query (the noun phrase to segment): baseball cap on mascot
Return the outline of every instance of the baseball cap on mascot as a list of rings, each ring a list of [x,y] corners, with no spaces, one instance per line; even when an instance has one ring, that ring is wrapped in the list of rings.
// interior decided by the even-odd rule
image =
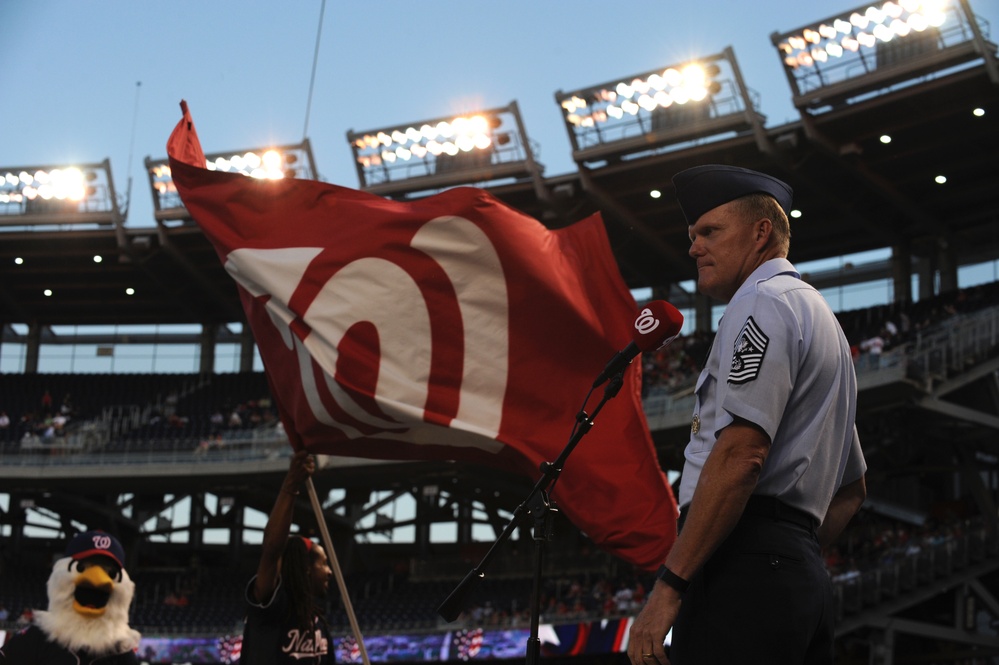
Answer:
[[[124,567],[124,550],[120,542],[112,535],[100,530],[94,530],[81,533],[75,536],[68,545],[65,554],[75,560],[79,560],[94,556],[103,556],[108,557],[115,561],[120,567]]]

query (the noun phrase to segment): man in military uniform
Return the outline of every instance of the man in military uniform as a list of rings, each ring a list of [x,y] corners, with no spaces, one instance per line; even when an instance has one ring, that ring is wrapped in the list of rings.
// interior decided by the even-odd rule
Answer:
[[[673,179],[678,200],[689,225],[690,255],[697,262],[699,292],[727,304],[705,366],[697,381],[695,406],[678,497],[681,508],[679,537],[657,575],[654,591],[632,626],[628,651],[632,665],[770,664],[832,664],[834,627],[832,589],[820,549],[834,540],[865,500],[865,464],[855,424],[857,386],[849,346],[835,316],[820,294],[805,282],[787,259],[790,237],[787,215],[793,195],[789,185],[768,175],[731,166],[706,165],[679,172]],[[670,628],[673,632],[668,656],[663,645]]]

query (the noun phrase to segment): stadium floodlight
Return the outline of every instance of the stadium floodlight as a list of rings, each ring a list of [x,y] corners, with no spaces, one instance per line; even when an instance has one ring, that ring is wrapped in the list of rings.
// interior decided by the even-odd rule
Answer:
[[[361,189],[381,195],[410,194],[464,184],[485,183],[497,184],[502,180],[540,179],[540,170],[534,159],[515,100],[505,107],[360,132],[348,131],[347,138],[352,150]]]
[[[569,92],[559,91],[554,95],[561,109],[573,148],[573,157],[577,163],[607,160],[632,153],[652,150],[750,129],[763,118],[755,114],[756,104],[745,87],[731,47],[722,53],[654,70]]]
[[[11,226],[71,225],[76,226],[93,224],[104,225],[123,223],[114,189],[109,159],[100,163],[50,166],[0,167],[0,225]]]
[[[861,6],[837,16],[789,32],[772,34],[771,39],[779,54],[793,91],[794,102],[797,107],[815,110],[843,103],[861,95],[984,59],[995,82],[999,83],[999,71],[996,67],[996,45],[986,42],[978,23],[966,0],[890,0]]]
[[[286,178],[315,179],[316,169],[309,139],[305,139],[301,144],[289,145],[205,154],[206,168],[210,170],[237,173],[258,179],[273,180]],[[159,222],[170,220],[186,220],[190,217],[180,198],[172,178],[168,159],[153,160],[147,157],[145,165],[153,197],[155,219]]]

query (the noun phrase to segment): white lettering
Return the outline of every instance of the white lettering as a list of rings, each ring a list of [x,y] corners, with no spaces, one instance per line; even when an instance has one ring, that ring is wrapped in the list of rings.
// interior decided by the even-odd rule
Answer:
[[[328,641],[318,628],[311,632],[290,629],[287,634],[287,643],[281,646],[281,651],[294,659],[309,658],[328,653]]]

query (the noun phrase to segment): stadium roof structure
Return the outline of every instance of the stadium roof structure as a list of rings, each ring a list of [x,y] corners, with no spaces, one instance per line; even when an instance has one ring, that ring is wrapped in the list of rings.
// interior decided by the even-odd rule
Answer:
[[[731,49],[699,60],[712,78],[700,102],[636,111],[634,121],[643,133],[610,140],[609,106],[596,103],[613,96],[605,85],[556,95],[573,140],[577,171],[538,179],[537,174],[488,184],[489,192],[555,229],[598,211],[604,216],[613,251],[628,286],[676,294],[676,284],[694,278],[686,223],[675,201],[670,178],[677,171],[703,163],[728,163],[764,171],[786,180],[795,190],[791,261],[800,263],[890,246],[912,267],[946,268],[999,258],[999,73],[995,44],[987,40],[966,2],[956,2],[944,27],[931,29],[903,50],[876,44],[852,75],[819,68],[809,51],[792,58],[796,35],[815,35],[847,20],[833,17],[815,26],[772,36],[777,56],[783,58],[799,120],[767,128]],[[0,199],[0,322],[42,325],[223,323],[243,320],[236,289],[207,240],[182,207],[157,211],[149,226],[126,225],[109,181],[109,204],[101,215],[56,215]],[[394,181],[391,196],[403,200],[428,194],[417,178],[410,192]],[[302,172],[308,177],[317,170],[311,163]],[[149,176],[155,197],[161,184]],[[848,283],[849,275],[839,274],[837,283]],[[889,265],[879,277],[892,276]],[[147,170],[158,165],[147,159]]]

